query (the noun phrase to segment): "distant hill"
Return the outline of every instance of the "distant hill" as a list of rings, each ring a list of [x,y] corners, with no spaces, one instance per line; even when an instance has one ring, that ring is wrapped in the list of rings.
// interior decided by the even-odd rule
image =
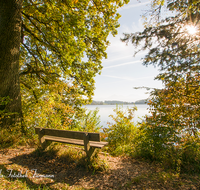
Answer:
[[[92,100],[94,101],[89,105],[112,105],[121,104],[125,105],[136,104],[146,104],[147,99],[141,99],[143,100],[139,100],[134,102],[128,102],[113,100],[109,101],[105,100],[107,101],[96,101]]]
[[[135,101],[135,104],[147,104],[148,103],[148,99],[141,99],[143,100],[139,100]]]
[[[105,104],[108,105],[123,104],[126,105],[130,104],[134,104],[134,102],[129,102],[119,101],[113,100],[111,101],[104,101]]]

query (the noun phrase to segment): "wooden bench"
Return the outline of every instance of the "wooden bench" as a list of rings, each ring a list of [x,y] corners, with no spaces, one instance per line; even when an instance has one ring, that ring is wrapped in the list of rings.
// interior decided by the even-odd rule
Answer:
[[[38,134],[40,145],[44,148],[45,148],[49,145],[47,143],[48,141],[53,142],[51,141],[63,143],[80,145],[84,146],[85,151],[88,158],[89,157],[90,158],[93,154],[96,148],[101,148],[108,144],[108,142],[102,142],[100,139],[100,133],[81,132],[77,131],[72,131],[53,129],[43,128],[35,127],[35,131],[37,135]]]

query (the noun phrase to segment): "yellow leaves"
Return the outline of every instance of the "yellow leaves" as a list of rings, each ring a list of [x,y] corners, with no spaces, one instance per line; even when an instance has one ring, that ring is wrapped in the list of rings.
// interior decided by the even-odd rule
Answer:
[[[162,5],[163,7],[165,0],[161,0],[160,3],[161,7]]]
[[[74,0],[72,1],[74,4],[78,3],[78,0]]]
[[[166,0],[154,0],[152,4],[154,5],[152,6],[159,5],[163,6],[165,1]]]
[[[71,119],[75,113],[80,112],[70,106],[73,104],[77,107],[88,102],[82,98],[83,94],[88,100],[93,95],[94,87],[94,77],[102,68],[100,63],[103,56],[106,57],[107,39],[110,32],[116,33],[117,21],[119,17],[116,13],[118,7],[117,2],[112,0],[104,1],[94,1],[98,5],[94,7],[94,2],[90,0],[90,6],[87,1],[72,0],[54,1],[42,1],[36,6],[30,6],[30,1],[23,1],[23,23],[29,31],[24,30],[26,38],[26,46],[22,46],[22,51],[20,61],[21,69],[27,68],[27,63],[31,63],[31,69],[35,71],[36,67],[42,73],[31,73],[20,78],[25,83],[22,87],[23,107],[27,125],[34,126],[36,125],[45,126],[49,121],[51,125],[60,126],[65,117],[69,117],[69,123],[72,123]],[[81,61],[85,58],[86,54],[91,63]],[[128,1],[121,1],[123,3]],[[25,86],[25,84],[31,87]]]

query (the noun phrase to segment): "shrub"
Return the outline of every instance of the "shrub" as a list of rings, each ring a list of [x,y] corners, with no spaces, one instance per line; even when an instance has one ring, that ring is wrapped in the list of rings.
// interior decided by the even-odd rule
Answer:
[[[80,117],[78,119],[74,120],[73,125],[73,130],[89,132],[99,132],[102,127],[100,124],[100,116],[98,116],[98,113],[99,111],[97,107],[95,110],[90,110],[84,109],[84,111]]]
[[[114,120],[115,124],[109,123],[108,129],[106,129],[106,133],[108,137],[107,141],[109,142],[109,150],[112,154],[116,155],[125,154],[130,154],[132,153],[134,148],[132,144],[133,139],[137,132],[137,128],[133,121],[132,120],[134,117],[134,113],[136,109],[137,111],[137,107],[129,108],[126,109],[128,110],[123,111],[123,107],[119,107],[117,106],[115,110],[114,108],[114,111],[116,115],[110,115],[110,117]]]
[[[182,174],[183,172],[192,173],[200,173],[200,139],[196,137],[190,136],[189,138],[185,139],[182,150],[181,161],[182,161],[180,167]]]
[[[165,169],[172,169],[178,172],[183,173],[200,173],[200,142],[199,135],[196,136],[192,135],[180,135],[176,137],[174,133],[172,134],[175,136],[172,140],[172,135],[168,133],[170,132],[170,127],[164,130],[162,126],[156,125],[151,125],[146,122],[144,122],[139,125],[137,134],[134,139],[134,145],[135,149],[134,156],[140,157],[154,161],[158,161],[162,164]]]

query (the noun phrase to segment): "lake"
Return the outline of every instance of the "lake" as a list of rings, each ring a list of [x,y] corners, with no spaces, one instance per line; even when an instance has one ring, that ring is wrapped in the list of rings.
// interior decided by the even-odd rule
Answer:
[[[105,128],[109,127],[108,126],[107,122],[115,123],[114,122],[108,115],[115,114],[113,110],[114,109],[116,108],[116,105],[86,105],[85,107],[89,110],[95,110],[97,107],[99,110],[98,115],[100,115],[101,125]],[[145,104],[136,104],[137,109],[139,109],[135,112],[135,116],[133,120],[135,123],[139,121],[141,121],[142,120],[138,118],[142,118],[144,115],[148,114],[148,110],[147,109],[149,106]],[[134,105],[123,105],[123,109],[124,111],[127,107],[129,108],[134,107]]]

